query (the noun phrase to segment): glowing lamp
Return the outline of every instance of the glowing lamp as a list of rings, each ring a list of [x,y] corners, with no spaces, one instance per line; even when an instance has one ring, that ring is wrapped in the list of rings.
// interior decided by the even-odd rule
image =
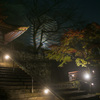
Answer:
[[[94,73],[96,71],[93,70],[92,72]]]
[[[5,55],[5,59],[9,59],[11,57],[9,55]]]
[[[72,74],[72,78],[73,77],[76,75]]]
[[[89,78],[90,80],[90,74],[86,73],[84,74],[84,78],[88,80]]]
[[[91,83],[92,87],[94,84],[95,83]]]
[[[44,92],[46,94],[50,93],[49,92],[49,89],[45,89]]]

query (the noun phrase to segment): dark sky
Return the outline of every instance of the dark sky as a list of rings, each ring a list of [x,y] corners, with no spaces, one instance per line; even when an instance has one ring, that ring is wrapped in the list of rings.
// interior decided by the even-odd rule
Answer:
[[[75,0],[77,4],[78,2],[80,9],[80,10],[87,19],[92,22],[96,22],[100,24],[100,0]]]
[[[89,22],[96,22],[100,24],[100,0],[68,0],[73,4],[74,6],[74,4],[78,6],[79,10],[79,14],[82,14],[83,18],[87,20]],[[24,6],[20,4],[20,1],[22,0],[0,0],[1,1],[2,1],[6,3],[7,11],[6,9],[6,14],[8,14],[8,18],[7,22],[11,24],[12,24],[27,25],[25,26],[29,25],[29,22],[25,20],[24,19],[26,12],[26,10]],[[29,42],[29,38],[28,38],[31,34],[29,36],[29,33],[27,34],[24,33],[24,38],[22,40],[26,41],[25,40]],[[31,0],[25,0],[28,2]],[[27,5],[31,5],[30,3]]]
[[[100,0],[69,0],[72,4],[76,4],[79,8],[79,10],[84,17],[91,22],[96,22],[100,24]],[[1,1],[8,2],[9,5],[7,6],[13,6],[9,8],[7,8],[8,10],[12,9],[11,12],[13,9],[18,13],[15,13],[15,17],[12,13],[12,18],[10,15],[9,19],[13,19],[12,20],[13,23],[15,20],[19,19],[20,22],[20,18],[22,20],[24,16],[25,10],[23,7],[24,6],[19,5],[19,1],[21,0],[3,0]],[[29,1],[31,0],[27,0]],[[16,18],[17,16],[17,19]]]

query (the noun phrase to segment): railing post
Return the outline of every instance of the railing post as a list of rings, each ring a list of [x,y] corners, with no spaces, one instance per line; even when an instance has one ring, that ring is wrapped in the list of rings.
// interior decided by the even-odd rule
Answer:
[[[32,94],[34,92],[33,89],[33,76],[32,79]]]
[[[12,63],[13,69],[13,73],[15,69],[14,63],[13,59],[12,61],[13,65]]]

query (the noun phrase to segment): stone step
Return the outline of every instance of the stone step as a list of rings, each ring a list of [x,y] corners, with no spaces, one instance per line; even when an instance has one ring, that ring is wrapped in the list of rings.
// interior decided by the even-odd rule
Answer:
[[[25,98],[38,97],[44,95],[40,93],[26,93],[14,94],[14,92],[12,96],[12,94],[9,94],[9,97],[14,100],[14,98],[21,98],[19,99],[24,98]]]
[[[15,94],[29,93],[31,93],[31,89],[13,89],[9,90],[6,90],[6,92],[8,92],[10,94],[14,93]],[[33,89],[34,91],[34,93],[41,92],[43,91],[40,89]]]
[[[29,75],[19,68],[15,68],[14,72],[12,68],[10,68],[0,67],[0,75],[1,77],[4,76],[12,77],[10,76],[14,77],[18,76],[19,77],[23,77],[21,76],[26,77],[31,77]]]
[[[23,86],[25,84],[22,82],[0,82],[0,86]]]
[[[19,89],[31,89],[32,87],[33,86],[22,86],[24,85],[20,86],[9,86],[5,85],[7,86],[0,86],[0,88],[2,88],[6,90],[7,88],[7,90],[11,90],[14,89],[12,90],[16,89],[14,90]],[[41,86],[37,86],[33,85],[34,90],[35,89],[41,89]]]
[[[1,82],[9,82],[7,81],[14,82],[20,82],[18,81],[25,82],[32,82],[32,80],[27,78],[2,78],[1,76],[0,81]]]
[[[12,69],[14,67],[7,67],[9,66],[5,67],[0,65],[0,68],[8,69]],[[14,68],[19,69],[21,67],[16,67]]]
[[[56,86],[56,88],[54,87],[52,88],[56,90],[54,91],[77,91],[79,89],[77,88],[64,88],[66,89],[62,88],[58,88],[58,90]]]
[[[64,100],[100,100],[97,98],[99,97],[94,94],[89,94],[85,91],[81,90],[79,92],[78,88],[71,88],[66,85],[68,84],[62,84],[64,85],[59,85],[58,89],[56,84],[53,88],[55,92],[56,93],[61,96]]]
[[[22,73],[7,73],[1,72],[0,75],[11,75],[9,76],[13,75],[20,76],[24,76],[31,77],[25,73],[24,74]]]
[[[71,100],[99,100],[99,96],[97,96],[94,94],[86,94],[88,95],[83,95],[74,97],[70,97]]]
[[[31,86],[32,84],[32,82],[21,82],[23,81],[13,82],[14,81],[10,82],[12,81],[9,81],[5,82],[0,82],[0,86]],[[37,86],[39,85],[34,83],[35,86]]]
[[[9,94],[10,100],[61,100],[59,99],[54,95],[52,94],[46,95],[41,91],[39,92],[35,93],[37,92],[31,93],[23,93],[10,95]]]
[[[13,99],[13,98],[9,100],[58,100],[60,99],[52,99],[52,97],[44,96],[45,97],[41,96],[38,96],[40,97],[35,97],[23,98],[15,98]]]
[[[19,80],[22,80],[20,81],[27,82],[32,82],[32,79],[30,78],[23,78]],[[34,83],[35,83],[35,82],[34,81]]]
[[[0,65],[0,70],[3,71],[1,70],[5,71],[3,70],[8,71],[14,71],[12,70],[18,71],[22,71],[20,72],[24,71],[20,68],[8,67],[1,67]]]
[[[15,75],[10,76],[12,75],[1,75],[0,73],[0,78],[5,78],[10,79],[8,78],[12,79],[16,78],[14,79],[30,79],[32,78],[28,76],[24,76],[20,75],[21,76]]]
[[[7,89],[6,88],[5,92],[11,94],[15,93],[13,94],[17,93],[15,94],[19,93],[17,94],[24,93],[31,93],[31,89],[9,89],[11,90]],[[4,89],[3,92],[1,89],[0,93],[3,93]]]
[[[25,76],[29,76],[29,75],[23,72],[22,73],[20,72],[2,72],[1,70],[0,74],[2,75],[6,75],[4,74],[9,75],[17,75],[17,76],[21,75]]]
[[[56,93],[60,96],[66,100],[66,97],[68,100],[69,97],[73,97],[82,95],[86,95],[88,93],[86,91],[75,89],[77,88],[73,89],[74,88],[70,89],[65,89],[55,90]]]
[[[20,80],[13,81],[15,80],[10,81],[9,80],[5,81],[0,81],[0,86],[23,86],[21,85],[26,86],[31,86],[32,84],[32,83],[33,82],[24,80],[22,81],[23,80],[18,81]],[[39,84],[35,82],[33,84],[35,86],[39,86]]]
[[[10,73],[18,73],[16,72],[21,73],[26,73],[27,74],[25,71],[19,68],[10,68],[0,67],[0,72],[4,72],[8,73],[12,72]]]
[[[1,74],[3,75],[0,74],[0,78],[24,78],[29,79],[30,78],[31,80],[31,77],[27,76],[18,75],[20,76],[16,75],[18,76],[14,75],[10,75],[4,74],[5,75]]]
[[[66,100],[67,99],[71,97],[74,97],[83,95],[87,95],[87,92],[83,91],[68,91],[70,92],[66,91],[68,92],[65,92],[57,93]]]
[[[10,69],[0,69],[0,72],[11,73],[18,73],[16,72],[22,73],[26,73],[22,70],[16,70],[15,68],[13,69],[8,70]]]
[[[13,78],[14,79],[10,78],[11,79],[5,78],[0,78],[0,82],[9,82],[7,81],[13,82],[17,82],[22,80],[17,78],[15,78],[17,79]]]
[[[80,91],[76,90],[78,91],[63,91],[58,94],[60,94],[64,96],[64,95],[69,97],[70,96],[75,96],[84,95],[88,93],[85,91]]]
[[[32,97],[27,99],[30,100],[61,100],[53,96],[43,96],[45,97],[41,96],[43,97]]]
[[[31,79],[25,78],[0,78],[0,82],[25,82],[23,83],[27,82],[25,83],[31,83],[33,81]],[[36,82],[33,83],[36,84]],[[38,83],[37,82],[37,84],[38,84]]]

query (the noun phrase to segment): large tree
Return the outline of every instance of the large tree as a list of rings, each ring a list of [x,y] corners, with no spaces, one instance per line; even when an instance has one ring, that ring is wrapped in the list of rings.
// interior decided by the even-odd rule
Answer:
[[[96,24],[97,23],[93,23],[88,25],[85,28],[79,31],[80,30],[70,30],[65,33],[61,40],[60,44],[58,45],[53,45],[51,46],[51,50],[47,57],[50,59],[54,59],[58,61],[62,61],[61,62],[60,66],[63,66],[64,63],[70,62],[75,59],[77,66],[87,67],[90,63],[92,65],[96,64],[100,64],[99,62],[100,60],[100,40],[99,42],[100,38],[100,25]]]
[[[69,0],[48,0],[50,1],[46,0],[31,0],[29,1],[25,0],[21,0],[22,2],[26,8],[27,9],[27,13],[26,18],[28,19],[32,26],[32,31],[31,29],[32,34],[33,46],[34,50],[33,48],[35,54],[37,54],[39,51],[41,47],[45,47],[46,43],[47,45],[52,43],[53,44],[59,43],[58,42],[59,40],[61,35],[64,33],[64,29],[70,28],[71,27],[76,28],[74,27],[78,27],[82,25],[82,21],[80,21],[80,17],[77,11],[77,7],[76,7],[73,5],[72,4]]]

